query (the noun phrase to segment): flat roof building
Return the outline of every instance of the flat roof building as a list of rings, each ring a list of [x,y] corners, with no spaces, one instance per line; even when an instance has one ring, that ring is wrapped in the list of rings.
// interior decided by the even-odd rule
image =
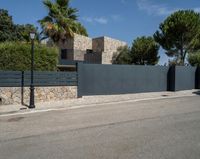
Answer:
[[[120,47],[128,45],[126,44],[128,43],[118,40],[108,37],[104,37],[106,36],[95,38],[91,38],[76,34],[74,34],[74,37],[69,39],[65,40],[59,42],[60,52],[59,59],[60,60],[58,68],[66,66],[71,64],[69,63],[80,62],[90,63],[99,64],[112,64],[113,55],[117,53],[117,49]]]

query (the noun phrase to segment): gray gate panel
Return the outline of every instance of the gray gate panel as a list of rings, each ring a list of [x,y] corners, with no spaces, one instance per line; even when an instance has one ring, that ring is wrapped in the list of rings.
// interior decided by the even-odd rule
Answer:
[[[185,90],[195,89],[195,75],[197,67],[196,69],[196,67],[176,66],[176,70],[175,85],[176,91]]]
[[[97,95],[116,94],[120,94],[133,93],[142,92],[167,91],[167,79],[168,67],[156,66],[141,66],[119,65],[108,65],[86,64],[79,64],[78,71],[79,77],[79,81],[78,88],[79,96],[90,95]]]

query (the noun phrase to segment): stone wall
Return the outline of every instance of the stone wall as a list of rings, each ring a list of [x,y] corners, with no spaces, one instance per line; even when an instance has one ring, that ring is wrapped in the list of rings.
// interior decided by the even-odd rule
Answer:
[[[125,42],[121,41],[107,37],[104,37],[104,52],[113,52],[117,51],[118,48],[122,46],[126,46],[128,44]]]
[[[98,38],[94,38],[92,41],[93,45],[92,46],[93,51],[96,52],[103,52],[104,50],[104,37],[100,37]]]
[[[84,55],[86,54],[86,50],[89,49],[93,50],[92,49],[92,39],[88,37],[76,34],[75,33],[73,38],[66,39],[65,41],[60,40],[58,46],[59,44],[60,50],[63,49],[67,49],[68,51],[68,60],[73,60],[84,61]],[[60,57],[59,58],[60,60]]]
[[[102,52],[102,59],[101,64],[112,64],[114,52]]]
[[[86,51],[76,50],[74,50],[74,53],[73,57],[74,55],[74,60],[80,61],[84,61],[84,56],[86,53]]]
[[[93,51],[96,52],[100,52],[102,57],[101,59],[101,63],[104,64],[112,64],[112,59],[114,54],[117,53],[117,49],[122,46],[126,46],[128,44],[126,43],[125,42],[114,39],[107,37],[100,37],[98,38],[93,39]]]
[[[60,48],[61,49],[75,50],[86,51],[86,49],[92,49],[92,39],[88,37],[76,34],[75,33],[73,38],[70,38],[64,40],[66,41],[60,40],[58,44],[58,45]]]
[[[93,59],[93,55],[85,55],[87,54],[86,50],[89,49],[89,50],[93,50],[94,53],[96,53],[102,57],[100,58],[98,57],[94,60],[92,61],[97,61],[99,64],[99,60],[102,64],[112,64],[112,61],[113,55],[117,53],[117,50],[119,47],[127,45],[125,42],[114,39],[107,37],[102,37],[91,39],[91,38],[76,34],[75,34],[73,38],[72,39],[68,39],[64,44],[61,40],[59,44],[59,45],[61,49],[67,49],[72,51],[73,57],[68,59],[73,60],[84,61],[87,59],[91,60],[85,62],[89,62]],[[83,58],[86,57],[88,58]]]
[[[74,48],[72,49],[76,50],[85,51],[88,49],[92,49],[92,39],[88,37],[76,34],[75,33],[74,40]]]
[[[117,49],[120,47],[125,46],[128,44],[126,43],[125,42],[114,39],[108,37],[104,37],[104,49],[102,53],[102,64],[112,64],[113,55],[117,53]]]
[[[36,103],[41,102],[56,101],[70,99],[77,98],[77,87],[75,86],[60,86],[58,87],[36,87],[35,90],[35,101]],[[0,87],[0,104],[3,105],[20,104],[24,104],[29,105],[30,91],[29,87],[24,87],[23,89],[19,87]]]

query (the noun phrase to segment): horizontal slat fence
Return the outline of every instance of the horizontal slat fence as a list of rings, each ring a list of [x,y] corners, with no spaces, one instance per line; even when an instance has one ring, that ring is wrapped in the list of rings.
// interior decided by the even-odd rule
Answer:
[[[16,87],[21,86],[22,80],[22,72],[18,71],[0,71],[0,87],[8,87],[6,86],[11,87]]]
[[[40,86],[76,86],[77,84],[77,72],[34,72],[34,85],[39,87]],[[0,71],[0,87],[19,87],[23,86],[26,87],[26,86],[30,86],[31,80],[31,73],[26,71],[25,72],[15,71]]]

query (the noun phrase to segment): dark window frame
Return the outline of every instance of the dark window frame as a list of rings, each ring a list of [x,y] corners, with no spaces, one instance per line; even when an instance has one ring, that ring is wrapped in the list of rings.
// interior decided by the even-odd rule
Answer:
[[[91,49],[86,49],[86,53],[88,54],[92,54],[93,52],[93,50]]]
[[[67,49],[61,49],[61,59],[65,60],[69,57],[67,56],[68,50]]]

